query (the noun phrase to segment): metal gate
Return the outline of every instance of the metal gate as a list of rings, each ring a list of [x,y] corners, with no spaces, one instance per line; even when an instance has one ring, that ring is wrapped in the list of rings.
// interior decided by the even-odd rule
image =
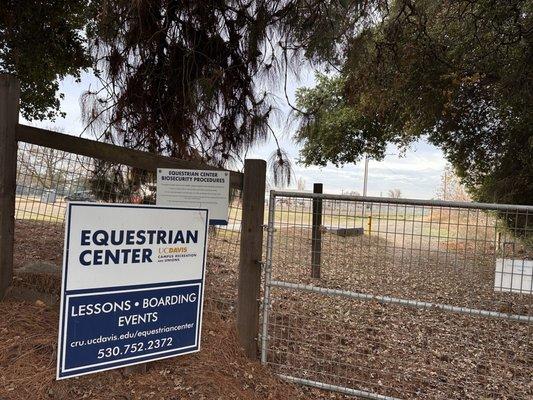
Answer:
[[[522,206],[378,198],[272,191],[269,202],[267,249],[261,338],[261,360],[286,379],[302,384],[366,398],[381,399],[413,398],[432,399],[524,399],[533,397],[533,306],[533,206]]]

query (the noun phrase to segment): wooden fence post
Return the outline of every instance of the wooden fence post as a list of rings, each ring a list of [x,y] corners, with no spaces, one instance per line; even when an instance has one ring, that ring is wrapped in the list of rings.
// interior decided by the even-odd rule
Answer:
[[[13,274],[14,219],[15,209],[16,173],[17,151],[16,128],[18,122],[20,88],[19,81],[13,76],[2,74],[0,78],[0,300],[3,299],[12,282]]]
[[[312,268],[311,274],[312,278],[320,278],[321,274],[321,239],[322,233],[321,229],[322,223],[322,199],[313,198],[312,209],[312,248],[311,250],[312,260],[311,264]],[[315,183],[313,186],[313,193],[322,194],[323,192],[323,184],[319,183]]]
[[[261,276],[261,269],[265,197],[266,162],[264,160],[248,159],[245,161],[242,206],[242,219],[240,245],[240,253],[237,310],[237,329],[239,340],[249,358],[257,358],[258,345],[257,341],[259,330],[259,307]]]

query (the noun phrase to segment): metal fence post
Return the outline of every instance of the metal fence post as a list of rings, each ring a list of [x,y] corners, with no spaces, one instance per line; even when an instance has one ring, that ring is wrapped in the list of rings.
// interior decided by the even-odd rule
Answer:
[[[314,278],[320,278],[321,274],[321,239],[322,233],[321,229],[322,221],[322,199],[313,198],[312,207],[312,267],[311,276]],[[323,192],[323,184],[319,183],[315,183],[313,186],[313,193],[322,194]]]
[[[0,301],[4,296],[8,288],[12,283],[13,271],[14,222],[15,205],[16,173],[17,150],[16,129],[18,121],[20,90],[19,80],[12,76],[3,74],[0,77]]]
[[[267,244],[265,266],[265,271],[263,305],[262,325],[261,334],[261,363],[266,365],[267,359],[268,333],[269,310],[270,306],[270,291],[273,253],[273,243],[275,228],[274,229],[276,197],[273,190],[272,192],[271,190],[269,199],[268,226]]]
[[[243,192],[242,219],[240,247],[240,253],[237,310],[237,330],[240,343],[244,348],[247,356],[251,358],[257,358],[258,345],[257,341],[259,330],[259,307],[261,276],[261,267],[263,236],[265,197],[266,164],[265,160],[245,159]]]

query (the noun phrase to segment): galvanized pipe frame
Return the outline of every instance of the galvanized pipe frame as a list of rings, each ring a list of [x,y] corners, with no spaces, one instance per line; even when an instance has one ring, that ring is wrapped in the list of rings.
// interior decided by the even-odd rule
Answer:
[[[302,192],[280,191],[271,190],[271,196],[278,197],[317,199],[348,201],[367,203],[376,203],[415,206],[442,207],[455,208],[497,211],[506,211],[533,212],[533,206],[529,205],[517,205],[490,203],[466,202],[461,202],[438,200],[407,199],[401,198],[371,197],[331,194],[319,194]]]
[[[276,287],[299,290],[308,292],[367,301],[375,301],[383,303],[393,304],[427,310],[440,310],[455,313],[490,318],[532,323],[533,321],[533,316],[505,313],[494,311],[471,308],[438,303],[405,299],[387,296],[374,295],[350,291],[320,287],[274,280],[270,280],[269,287]]]
[[[360,398],[375,400],[401,400],[401,399],[393,397],[381,395],[366,391],[362,390],[355,389],[329,384],[324,383],[317,381],[307,379],[294,377],[288,375],[282,374],[278,374],[279,377],[289,382],[295,383],[307,386],[335,392],[352,396],[356,396]]]
[[[261,363],[266,365],[267,361],[268,333],[268,322],[270,302],[271,275],[272,267],[273,243],[275,212],[275,196],[274,191],[271,190],[269,200],[269,208],[267,230],[267,238],[266,259],[264,271],[264,282],[265,282],[262,308],[263,312],[262,318],[261,341]]]

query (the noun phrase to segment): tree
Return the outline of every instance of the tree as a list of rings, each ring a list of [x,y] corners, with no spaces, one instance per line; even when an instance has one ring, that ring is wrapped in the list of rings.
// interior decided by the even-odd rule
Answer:
[[[109,202],[131,202],[136,203],[151,204],[155,203],[154,190],[156,185],[154,173],[148,171],[107,162],[100,160],[96,160],[91,167],[91,173],[89,181],[91,191],[98,199]]]
[[[360,197],[361,195],[359,191],[347,191],[342,194],[344,194],[349,196],[353,196]]]
[[[36,191],[40,193],[44,189],[56,189],[59,195],[64,195],[70,192],[87,189],[90,172],[85,164],[85,160],[73,159],[71,154],[56,149],[28,144],[21,144],[17,153],[17,191],[30,192]]]
[[[398,199],[402,197],[401,190],[397,188],[393,189],[390,189],[388,192],[388,196],[391,198]]]
[[[0,73],[14,74],[21,82],[21,114],[28,120],[36,119],[41,120],[65,115],[60,110],[60,101],[64,95],[57,94],[60,80],[69,74],[79,79],[81,71],[89,69],[92,61],[87,51],[82,30],[87,23],[95,2],[75,0],[3,0],[0,9]]]
[[[484,201],[533,204],[533,89],[533,49],[531,40],[533,0],[513,0],[502,2],[490,0],[425,1],[389,0],[371,16],[372,22],[363,26],[344,47],[346,56],[337,75],[318,75],[316,88],[300,90],[297,104],[301,111],[297,138],[303,146],[301,157],[304,164],[324,165],[328,162],[339,164],[358,161],[365,155],[382,160],[388,142],[403,148],[423,137],[442,149],[462,182],[476,200]]]
[[[471,200],[471,199],[463,185],[461,184],[460,180],[453,170],[453,168],[449,163],[445,168],[442,174],[440,187],[438,188],[437,195],[439,199],[451,201],[458,201],[467,202]]]
[[[64,166],[66,157],[65,153],[61,151],[45,147],[41,147],[28,145],[27,147],[23,147],[17,154],[17,180],[19,185],[22,189],[27,188],[50,189],[59,187],[63,191],[68,181],[67,177],[68,171]]]
[[[354,28],[354,23],[368,10],[357,1],[327,2],[320,0],[185,1],[165,0],[154,1],[104,0],[40,0],[36,2],[7,0],[0,6],[0,72],[17,74],[22,84],[22,111],[26,118],[50,119],[63,114],[59,109],[58,81],[67,75],[79,77],[80,72],[91,66],[101,85],[89,91],[83,98],[85,119],[98,138],[126,146],[183,158],[194,158],[216,165],[225,165],[240,158],[254,144],[273,134],[269,124],[270,117],[276,110],[276,97],[271,95],[269,82],[280,82],[286,88],[289,69],[300,67],[304,59],[314,63],[331,62],[339,57],[338,41]],[[278,169],[291,168],[282,151],[275,151]]]
[[[334,59],[337,53],[336,40],[352,27],[346,23],[338,23],[343,15],[350,15],[356,20],[362,11],[355,4],[327,3],[319,0],[305,1],[298,0],[270,1],[264,0],[242,1],[222,1],[208,0],[200,2],[174,1],[132,2],[128,0],[102,1],[100,13],[88,30],[90,45],[101,87],[86,94],[84,98],[86,122],[107,140],[126,146],[188,159],[199,159],[210,164],[222,166],[240,158],[249,148],[273,133],[268,121],[276,108],[265,81],[279,77],[285,84],[292,57],[299,54],[315,62]],[[274,178],[290,178],[290,165],[283,151],[279,149],[273,155]]]
[[[369,10],[357,1],[325,2],[321,0],[183,1],[167,0],[153,1],[105,0],[73,1],[59,0],[5,0],[0,9],[0,71],[17,75],[22,85],[21,110],[26,119],[53,119],[64,114],[60,109],[61,94],[57,94],[60,80],[69,74],[79,79],[81,71],[90,69],[100,79],[100,86],[87,91],[82,100],[84,120],[98,139],[129,147],[186,159],[193,159],[218,166],[226,166],[234,160],[239,161],[249,148],[271,135],[277,140],[269,124],[271,117],[276,111],[276,96],[271,95],[269,82],[280,82],[286,88],[290,69],[297,70],[305,60],[314,63],[333,63],[341,56],[337,43],[355,28],[355,23]],[[291,183],[291,164],[280,145],[271,158],[270,166],[277,184]]]
[[[306,182],[304,178],[303,177],[299,177],[296,182],[297,186],[297,190],[300,191],[304,191],[305,189]]]

